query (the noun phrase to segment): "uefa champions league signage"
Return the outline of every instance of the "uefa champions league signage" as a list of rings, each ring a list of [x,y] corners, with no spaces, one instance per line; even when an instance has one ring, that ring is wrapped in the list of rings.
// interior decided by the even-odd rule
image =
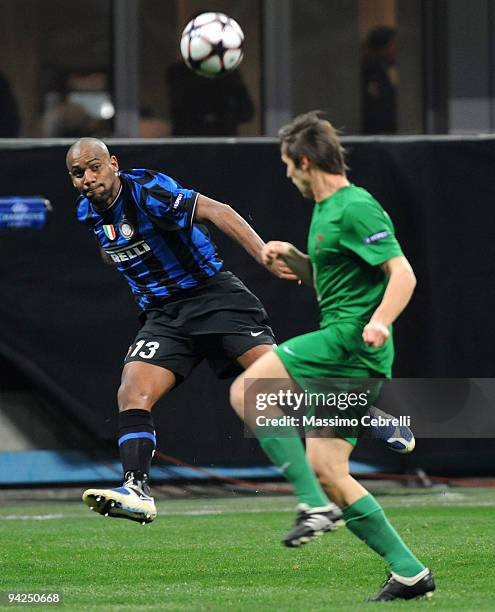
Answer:
[[[31,229],[35,230],[42,229],[46,224],[49,214],[52,209],[49,200],[41,196],[9,196],[5,197],[0,197],[0,230],[19,229]]]

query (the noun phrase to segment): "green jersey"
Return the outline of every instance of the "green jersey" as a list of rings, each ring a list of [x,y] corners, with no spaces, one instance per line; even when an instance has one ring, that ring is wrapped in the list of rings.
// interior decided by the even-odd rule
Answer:
[[[390,218],[375,199],[364,189],[349,185],[315,205],[308,238],[308,253],[313,266],[314,281],[321,313],[321,329],[288,340],[274,349],[292,378],[305,390],[320,392],[322,381],[331,381],[336,378],[353,378],[362,379],[390,377],[394,356],[393,340],[391,336],[379,349],[366,345],[362,337],[363,329],[382,300],[387,283],[386,275],[380,265],[394,257],[402,255]],[[366,389],[377,390],[366,381]],[[350,440],[347,433],[338,436]]]
[[[387,283],[386,275],[380,266],[390,259],[403,254],[395,235],[391,219],[378,202],[364,189],[352,185],[340,189],[336,193],[315,205],[308,237],[308,252],[313,268],[314,282],[321,315],[321,327],[338,322],[359,322],[364,326],[381,302]]]

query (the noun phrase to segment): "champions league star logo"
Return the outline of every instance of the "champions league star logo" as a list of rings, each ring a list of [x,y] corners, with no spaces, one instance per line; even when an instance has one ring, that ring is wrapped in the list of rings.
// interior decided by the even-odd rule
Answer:
[[[127,220],[123,220],[119,225],[119,231],[121,235],[122,235],[124,239],[129,240],[133,237],[135,231],[133,227]]]
[[[15,202],[11,207],[11,212],[15,214],[24,214],[28,212],[29,208],[25,203],[21,202]]]

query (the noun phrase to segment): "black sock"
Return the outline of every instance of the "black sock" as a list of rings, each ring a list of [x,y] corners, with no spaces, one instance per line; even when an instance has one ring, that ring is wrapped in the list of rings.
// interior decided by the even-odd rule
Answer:
[[[149,477],[151,462],[156,446],[156,439],[153,418],[150,412],[142,409],[130,409],[119,413],[118,422],[119,426],[118,431],[118,441],[121,460],[125,477],[127,477],[129,472],[133,472],[134,477],[138,480],[147,481]]]

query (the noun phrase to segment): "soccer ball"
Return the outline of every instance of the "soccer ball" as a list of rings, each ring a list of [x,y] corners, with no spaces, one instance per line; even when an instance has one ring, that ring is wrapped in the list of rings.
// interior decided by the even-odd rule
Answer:
[[[242,29],[235,20],[222,13],[214,12],[207,12],[196,17],[189,22],[184,29],[181,37],[180,48],[182,56],[188,67],[201,76],[212,78],[235,70],[240,64],[243,58],[243,49],[244,35]]]

